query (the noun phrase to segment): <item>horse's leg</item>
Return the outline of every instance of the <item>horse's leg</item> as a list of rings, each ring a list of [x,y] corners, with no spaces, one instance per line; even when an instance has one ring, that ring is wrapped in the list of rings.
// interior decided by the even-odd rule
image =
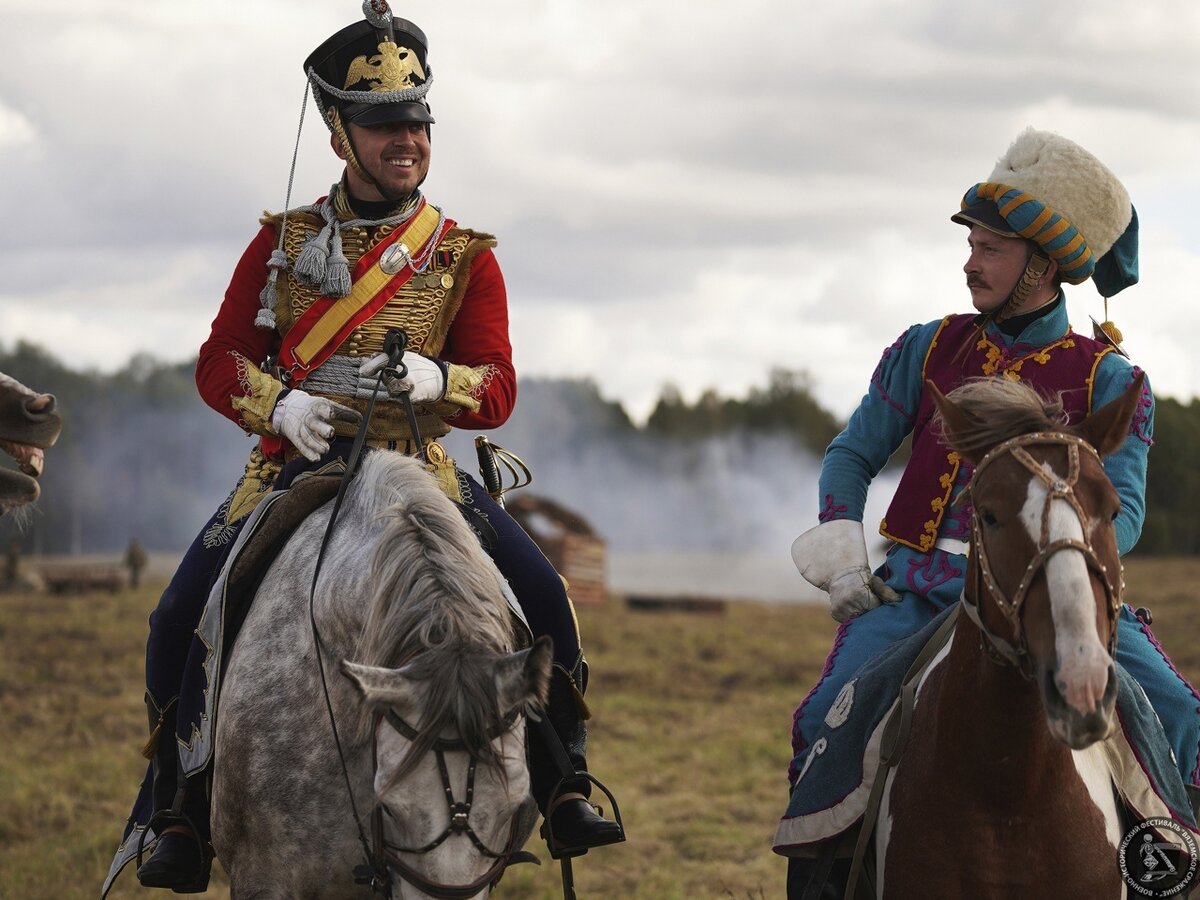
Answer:
[[[543,831],[555,855],[624,841],[623,829],[617,822],[604,819],[586,802],[592,791],[592,782],[587,777],[570,777],[566,764],[577,773],[588,773],[586,711],[583,698],[589,677],[575,617],[563,580],[526,532],[469,476],[465,476],[469,488],[463,499],[492,525],[496,537],[488,552],[497,569],[511,585],[535,637],[552,637],[554,655],[546,713],[541,724],[529,730],[531,790],[548,824]]]

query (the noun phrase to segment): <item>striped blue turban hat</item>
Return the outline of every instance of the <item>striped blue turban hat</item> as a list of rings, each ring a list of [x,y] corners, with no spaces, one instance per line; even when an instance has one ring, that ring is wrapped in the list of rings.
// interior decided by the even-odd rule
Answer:
[[[1137,281],[1137,218],[1126,190],[1112,172],[1080,146],[1054,133],[1025,129],[999,161],[988,180],[968,189],[953,220],[967,225],[978,224],[995,231],[1032,240],[1056,263],[1065,281],[1077,285],[1092,277],[1103,296],[1111,296]],[[1008,229],[998,228],[997,214]]]

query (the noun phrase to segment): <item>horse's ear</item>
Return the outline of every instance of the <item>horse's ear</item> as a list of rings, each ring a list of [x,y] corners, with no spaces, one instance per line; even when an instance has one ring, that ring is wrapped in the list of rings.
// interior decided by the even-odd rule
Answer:
[[[399,711],[412,708],[416,700],[414,683],[400,670],[368,666],[343,660],[341,665],[342,671],[356,688],[360,691],[367,703],[372,706],[391,706]]]
[[[500,710],[503,715],[519,706],[531,703],[544,705],[547,698],[552,655],[552,640],[547,636],[540,636],[529,649],[503,657],[498,664],[495,676]]]
[[[1120,448],[1129,433],[1131,422],[1140,402],[1145,376],[1140,370],[1122,396],[1091,414],[1073,430],[1092,445],[1100,455],[1104,456]]]
[[[957,450],[956,444],[958,435],[978,428],[979,423],[976,417],[957,406],[945,396],[931,380],[926,380],[925,387],[933,399],[938,415],[941,420],[946,442]]]

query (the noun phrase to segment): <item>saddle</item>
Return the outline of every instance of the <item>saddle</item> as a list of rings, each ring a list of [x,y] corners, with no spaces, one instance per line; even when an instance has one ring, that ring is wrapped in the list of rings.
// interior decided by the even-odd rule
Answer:
[[[223,632],[223,651],[228,653],[264,576],[285,543],[305,519],[337,494],[341,476],[333,474],[300,475],[286,491],[264,509],[247,540],[237,552],[227,576],[225,591],[225,626]]]

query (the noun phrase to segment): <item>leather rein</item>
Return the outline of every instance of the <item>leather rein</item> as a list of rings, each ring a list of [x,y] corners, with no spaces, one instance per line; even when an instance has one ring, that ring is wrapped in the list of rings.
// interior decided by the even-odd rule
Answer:
[[[466,749],[459,741],[437,740],[434,745],[452,819],[446,831],[431,843],[412,851],[387,845],[383,837],[383,805],[377,802],[373,813],[370,842],[364,831],[351,783],[344,750],[333,710],[323,658],[324,648],[315,614],[315,594],[326,550],[335,527],[347,488],[357,469],[377,395],[384,391],[383,380],[385,372],[401,379],[407,375],[407,368],[401,360],[408,337],[401,329],[390,329],[384,344],[390,358],[388,366],[380,371],[347,460],[328,523],[318,552],[309,593],[308,610],[323,698],[364,860],[353,871],[354,881],[387,898],[392,896],[391,871],[428,895],[445,900],[467,900],[488,885],[495,885],[508,865],[523,862],[539,862],[536,856],[521,850],[517,844],[519,811],[513,815],[507,849],[502,855],[489,850],[470,827],[468,820],[473,795],[476,758],[470,758],[465,802],[455,802],[443,754],[447,751]],[[496,860],[481,877],[466,885],[447,885],[429,880],[403,861],[397,853],[428,853],[453,833],[466,833],[482,854]],[[410,396],[405,392],[400,395],[415,443],[422,447]],[[385,715],[390,724],[411,740],[418,733],[390,708]],[[377,766],[375,736],[380,721],[377,716],[372,735],[372,770]],[[423,447],[417,456],[425,460]],[[505,730],[511,726],[511,720],[505,720]]]
[[[1053,555],[1064,550],[1073,550],[1081,553],[1089,570],[1096,574],[1105,591],[1110,629],[1108,648],[1110,656],[1115,653],[1117,636],[1116,618],[1120,608],[1122,581],[1115,585],[1087,537],[1086,514],[1074,490],[1080,474],[1080,449],[1084,450],[1099,461],[1101,457],[1090,444],[1075,435],[1054,431],[1023,434],[1005,441],[990,450],[979,463],[963,493],[969,496],[985,468],[1001,456],[1011,456],[1045,485],[1047,492],[1041,514],[1041,529],[1037,551],[1028,563],[1014,594],[1010,598],[999,588],[986,548],[979,509],[974,506],[971,518],[971,554],[977,561],[974,581],[963,588],[963,609],[980,630],[982,642],[993,657],[1015,666],[1028,681],[1033,679],[1033,660],[1029,650],[1022,618],[1023,606],[1034,579]],[[1085,540],[1066,538],[1050,541],[1050,504],[1057,499],[1068,501],[1078,518]],[[1030,445],[1053,445],[1066,447],[1068,457],[1068,474],[1064,479],[1053,475],[1024,448]],[[978,604],[986,595],[1013,628],[1015,645],[995,634],[983,623]]]

